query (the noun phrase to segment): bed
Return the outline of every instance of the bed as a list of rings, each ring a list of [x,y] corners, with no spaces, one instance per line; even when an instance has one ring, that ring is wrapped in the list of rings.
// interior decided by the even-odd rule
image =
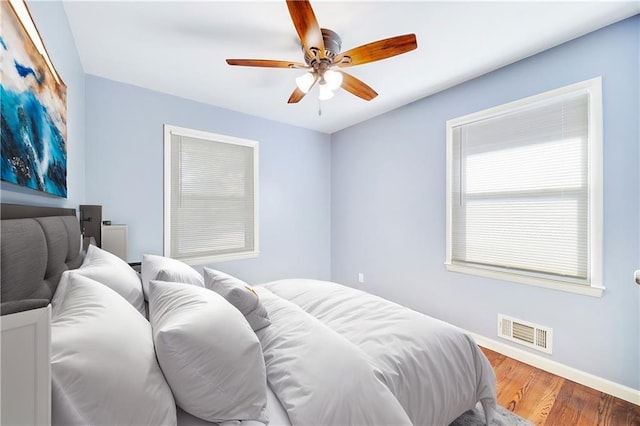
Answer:
[[[495,411],[495,377],[489,362],[469,336],[454,326],[361,291],[334,283],[303,279],[288,279],[252,286],[222,272],[205,267],[202,274],[176,260],[145,254],[139,274],[118,258],[93,246],[81,253],[80,228],[73,209],[1,205],[1,315],[51,305],[52,424],[90,424],[269,425],[447,425],[480,402],[489,423]]]

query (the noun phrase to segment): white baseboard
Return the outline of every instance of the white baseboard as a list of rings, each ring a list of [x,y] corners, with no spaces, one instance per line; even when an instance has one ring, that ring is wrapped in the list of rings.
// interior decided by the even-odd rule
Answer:
[[[568,366],[541,356],[486,337],[471,332],[467,332],[476,342],[478,345],[543,370],[564,378],[624,400],[636,405],[640,406],[640,391],[623,385]]]

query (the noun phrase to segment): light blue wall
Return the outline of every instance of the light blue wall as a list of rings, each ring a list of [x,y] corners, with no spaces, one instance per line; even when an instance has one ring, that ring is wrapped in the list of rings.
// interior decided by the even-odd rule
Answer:
[[[636,389],[640,389],[640,288],[632,280],[633,271],[640,267],[639,195],[640,191],[639,159],[639,16],[624,21],[337,133],[332,136],[332,280],[357,286],[357,272],[365,273],[364,289],[404,304],[490,338],[497,339],[497,314],[501,313],[554,328],[553,360]],[[604,115],[604,278],[607,289],[602,299],[445,271],[445,124],[446,120],[591,78],[603,77]]]
[[[84,114],[84,94],[85,76],[66,16],[61,2],[41,2],[29,1],[28,7],[54,65],[61,76],[67,87],[67,199],[56,197],[30,189],[5,182],[0,182],[0,197],[3,203],[10,203],[67,207],[76,207],[84,202],[85,189],[84,180],[84,166],[85,154],[84,135],[85,131]]]
[[[103,218],[129,225],[129,261],[140,261],[143,253],[163,254],[163,123],[259,141],[259,207],[260,257],[251,259],[221,263],[215,267],[253,283],[287,277],[307,277],[329,279],[330,273],[330,135],[286,125],[89,75],[86,79],[86,202],[103,205]]]

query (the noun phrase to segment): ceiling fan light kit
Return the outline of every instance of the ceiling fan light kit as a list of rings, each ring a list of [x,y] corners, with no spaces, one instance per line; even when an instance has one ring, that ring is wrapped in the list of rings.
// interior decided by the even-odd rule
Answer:
[[[297,86],[289,97],[288,103],[297,103],[318,83],[320,100],[332,99],[334,90],[341,88],[368,102],[378,95],[373,89],[357,78],[338,69],[364,64],[388,58],[411,51],[417,48],[416,34],[408,34],[372,42],[340,53],[342,40],[334,31],[319,27],[316,17],[308,0],[286,0],[288,9],[302,45],[305,63],[260,59],[226,59],[228,65],[259,67],[305,69],[307,72],[295,79]]]
[[[299,89],[306,94],[310,89],[314,83],[315,79],[314,75],[310,72],[305,72],[304,74],[296,78],[296,84]]]
[[[341,87],[343,80],[342,73],[329,69],[324,72],[324,78],[328,87],[332,90],[336,90]]]
[[[325,71],[320,80],[319,87],[325,87],[326,90],[334,91],[341,87],[343,80],[342,74],[339,72],[330,69]],[[316,77],[313,72],[305,72],[304,74],[296,78],[296,84],[298,88],[306,94],[314,84]]]
[[[319,87],[319,100],[327,100],[332,99],[334,95],[333,91],[329,88],[327,84],[320,84]]]

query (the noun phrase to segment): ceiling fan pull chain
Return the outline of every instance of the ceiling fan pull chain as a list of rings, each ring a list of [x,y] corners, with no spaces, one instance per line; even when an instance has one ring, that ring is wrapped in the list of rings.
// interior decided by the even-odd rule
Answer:
[[[318,99],[318,116],[321,116],[322,115],[321,106],[321,101],[322,100]]]

